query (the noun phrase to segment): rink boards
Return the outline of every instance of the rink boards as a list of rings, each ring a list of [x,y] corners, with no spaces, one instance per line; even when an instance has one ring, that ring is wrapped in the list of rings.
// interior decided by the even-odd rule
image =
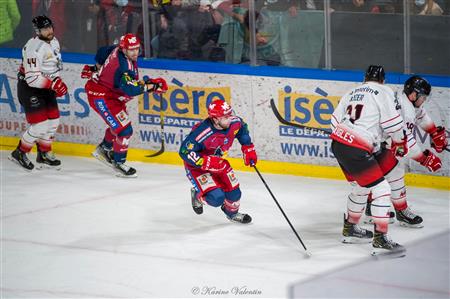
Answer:
[[[344,92],[359,82],[355,75],[337,77],[337,73],[315,70],[308,80],[301,77],[293,74],[290,68],[285,73],[265,73],[263,67],[240,66],[230,74],[218,68],[221,64],[201,64],[198,70],[176,70],[173,61],[163,70],[161,64],[144,61],[140,69],[140,76],[163,77],[168,81],[169,91],[162,96],[146,94],[127,104],[133,126],[134,134],[130,143],[131,150],[128,158],[132,160],[172,164],[182,164],[177,153],[181,142],[196,122],[206,117],[206,105],[214,98],[221,98],[231,103],[237,115],[243,117],[248,124],[252,138],[257,150],[262,171],[329,178],[343,178],[330,149],[331,142],[328,137],[313,130],[304,130],[280,124],[271,110],[269,102],[273,97],[282,116],[291,121],[314,127],[329,128],[331,114]],[[93,63],[85,57],[75,64],[73,59],[66,63],[61,76],[68,85],[69,93],[58,99],[61,115],[61,124],[56,137],[57,143],[55,151],[66,154],[86,156],[103,137],[105,125],[98,115],[90,109],[84,89],[85,80],[80,78],[82,63]],[[2,138],[1,146],[14,146],[27,126],[24,114],[16,96],[16,73],[20,60],[13,58],[0,58],[0,134]],[[438,154],[444,163],[442,169],[431,175],[426,169],[414,162],[409,162],[410,173],[407,177],[408,184],[445,189],[450,189],[449,153]],[[433,89],[430,99],[427,103],[427,109],[437,124],[449,128],[450,104],[449,98],[450,88],[446,76],[443,80],[432,81]],[[240,147],[236,144],[229,153],[235,168],[244,169],[241,159]],[[428,134],[418,129],[415,137],[423,149],[429,147],[430,141]],[[165,154],[154,158],[144,158],[160,148],[162,137],[165,142]],[[402,82],[404,75],[387,77],[388,82]],[[402,84],[389,84],[396,92],[401,92]],[[164,133],[160,129],[161,115],[164,120]],[[209,67],[210,73],[205,72]]]

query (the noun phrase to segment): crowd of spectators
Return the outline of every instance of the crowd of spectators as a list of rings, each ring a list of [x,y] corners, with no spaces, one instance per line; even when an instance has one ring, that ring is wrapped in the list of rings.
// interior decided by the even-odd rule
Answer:
[[[248,62],[249,38],[249,17],[247,0],[148,0],[151,57],[197,60],[224,61],[243,63]],[[0,11],[4,15],[0,37],[7,36],[0,42],[4,46],[19,47],[25,42],[23,38],[28,37],[31,30],[30,21],[33,16],[44,14],[50,17],[54,23],[55,34],[60,41],[63,51],[87,53],[94,53],[98,47],[117,43],[120,36],[128,32],[136,33],[144,41],[143,35],[142,0],[30,0],[26,1],[4,0],[5,8],[0,7]],[[299,11],[320,11],[324,9],[324,0],[255,0],[256,12],[256,39],[258,47],[258,57],[270,64],[288,64],[289,56],[284,49],[282,31],[290,24],[288,19],[297,17]],[[403,0],[332,0],[331,5],[331,12],[398,13],[404,13]],[[449,14],[450,5],[448,0],[411,0],[411,13],[418,15],[438,15]],[[15,31],[14,41],[10,36]],[[229,42],[235,43],[230,49]],[[236,53],[236,43],[240,49]]]

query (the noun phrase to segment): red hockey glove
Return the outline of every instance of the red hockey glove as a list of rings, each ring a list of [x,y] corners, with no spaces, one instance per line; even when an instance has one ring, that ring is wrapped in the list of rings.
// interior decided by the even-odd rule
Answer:
[[[244,162],[246,166],[252,166],[256,165],[257,161],[257,155],[253,144],[249,144],[251,145],[242,145],[241,149],[243,154]]]
[[[396,143],[393,139],[391,146],[391,150],[396,157],[403,157],[407,155],[408,151],[407,140],[406,135],[405,138],[401,140],[403,141],[397,142]]]
[[[151,92],[159,94],[164,93],[168,90],[168,86],[166,82],[163,78],[150,78],[147,76],[143,76],[144,82],[144,91],[147,92]]]
[[[206,156],[204,157],[203,158],[203,162],[201,168],[202,170],[211,172],[216,173],[224,172],[228,167],[229,165],[228,161],[220,157],[216,156]]]
[[[445,127],[441,126],[439,126],[432,132],[430,132],[431,139],[431,147],[435,149],[438,153],[442,152],[447,146],[448,144],[448,140],[447,142]]]
[[[56,77],[52,82],[50,88],[51,89],[55,91],[56,95],[56,97],[60,97],[66,94],[67,92],[67,87],[60,77]]]
[[[86,79],[91,79],[93,75],[96,71],[96,66],[94,66],[84,65],[84,66],[81,73],[81,78]]]
[[[438,157],[430,151],[429,150],[425,150],[423,153],[423,155],[418,162],[422,165],[426,167],[429,171],[434,172],[440,169],[442,165],[440,158]]]

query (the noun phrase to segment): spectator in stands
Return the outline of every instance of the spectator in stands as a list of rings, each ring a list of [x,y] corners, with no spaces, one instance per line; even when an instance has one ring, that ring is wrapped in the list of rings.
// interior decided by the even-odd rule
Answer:
[[[21,16],[20,15],[19,10],[17,6],[16,0],[4,0],[0,2],[0,43],[2,46],[6,46],[5,43],[13,40],[14,29],[19,25]]]
[[[219,36],[221,25],[223,21],[223,16],[211,6],[210,0],[200,0],[199,4],[194,6],[193,10],[189,12],[189,21],[188,26],[190,41],[190,52],[191,50],[193,60],[208,60],[212,49],[216,46]]]
[[[433,0],[414,0],[414,10],[415,14],[422,15],[442,15],[444,12],[442,8]]]
[[[191,59],[191,54],[189,51],[189,34],[188,30],[189,16],[187,9],[182,6],[182,0],[171,0],[171,4],[162,6],[161,13],[161,28],[159,34],[152,41],[152,47],[156,50],[158,58],[168,58]]]
[[[342,0],[338,1],[335,1],[331,3],[331,7],[336,11],[360,12],[370,12],[370,8],[369,1],[365,0]]]
[[[127,7],[128,5],[128,0],[99,0],[99,9],[97,22],[98,36],[98,47],[115,44],[118,44],[120,37],[125,34],[127,29],[128,17],[129,11]]]
[[[374,13],[401,13],[402,11],[403,4],[403,0],[373,0],[371,6],[371,12]]]

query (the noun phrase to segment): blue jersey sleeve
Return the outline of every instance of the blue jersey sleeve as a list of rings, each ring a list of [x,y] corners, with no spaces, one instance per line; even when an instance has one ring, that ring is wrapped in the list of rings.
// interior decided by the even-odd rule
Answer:
[[[140,83],[138,79],[136,74],[137,70],[133,70],[129,68],[129,64],[127,58],[124,57],[125,54],[119,53],[119,67],[116,71],[114,79],[115,81],[114,85],[121,90],[128,96],[136,96],[144,92],[144,85]]]
[[[195,126],[188,136],[185,138],[180,147],[179,154],[182,159],[187,163],[192,166],[200,168],[203,162],[203,159],[200,154],[204,148],[204,145],[196,140],[199,134],[204,131],[205,127],[203,123],[198,126]]]
[[[236,135],[236,137],[241,145],[248,145],[252,144],[251,138],[249,134],[248,126],[242,118],[239,118],[241,122],[241,127]]]
[[[97,64],[102,65],[104,64],[107,58],[111,53],[117,46],[103,46],[98,49],[97,52],[95,56],[95,60]]]

